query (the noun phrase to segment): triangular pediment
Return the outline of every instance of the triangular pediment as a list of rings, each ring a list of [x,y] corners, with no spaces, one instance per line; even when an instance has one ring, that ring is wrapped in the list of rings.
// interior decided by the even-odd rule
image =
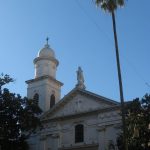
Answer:
[[[52,109],[47,112],[44,113],[42,117],[42,119],[51,119],[55,118],[68,116],[70,115],[74,115],[82,113],[91,112],[97,110],[101,110],[106,108],[110,108],[116,106],[120,105],[119,104],[118,102],[112,100],[101,96],[85,90],[80,90],[82,89],[75,88],[60,100]]]

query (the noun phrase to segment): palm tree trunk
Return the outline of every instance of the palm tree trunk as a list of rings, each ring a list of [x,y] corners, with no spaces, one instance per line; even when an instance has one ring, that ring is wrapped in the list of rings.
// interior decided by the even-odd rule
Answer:
[[[114,39],[115,43],[116,55],[117,68],[118,74],[119,86],[120,94],[121,108],[122,118],[123,132],[123,136],[124,150],[127,150],[127,146],[126,133],[126,129],[125,114],[124,103],[123,88],[122,83],[121,70],[120,66],[119,51],[118,46],[117,33],[116,29],[115,14],[113,10],[112,13],[112,17],[113,25]]]

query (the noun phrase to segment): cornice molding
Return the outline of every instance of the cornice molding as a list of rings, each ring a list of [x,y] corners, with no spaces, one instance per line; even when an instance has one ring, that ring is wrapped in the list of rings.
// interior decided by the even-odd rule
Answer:
[[[113,111],[116,110],[120,110],[120,106],[113,106],[115,107],[110,107],[102,109],[93,110],[91,111],[81,112],[73,114],[63,116],[59,116],[54,118],[49,119],[45,117],[46,118],[41,118],[41,121],[44,123],[51,121],[65,120],[69,119],[76,118],[80,117],[85,116],[96,114],[107,112]]]
[[[63,86],[63,83],[57,80],[50,76],[46,75],[44,76],[43,76],[33,79],[25,81],[27,84],[28,84],[42,80],[47,79],[56,83],[61,86]]]
[[[48,60],[53,61],[56,65],[57,67],[59,65],[59,61],[56,59],[52,57],[38,57],[36,58],[35,58],[33,62],[34,64],[38,62],[36,61],[44,60]]]

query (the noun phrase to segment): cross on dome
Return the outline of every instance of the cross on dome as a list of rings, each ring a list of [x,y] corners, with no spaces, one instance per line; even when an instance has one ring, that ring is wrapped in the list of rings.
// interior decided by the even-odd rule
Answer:
[[[47,37],[46,40],[45,48],[49,48],[50,47],[49,44],[49,37]]]
[[[46,43],[48,46],[49,37],[47,37],[46,40],[47,41]]]

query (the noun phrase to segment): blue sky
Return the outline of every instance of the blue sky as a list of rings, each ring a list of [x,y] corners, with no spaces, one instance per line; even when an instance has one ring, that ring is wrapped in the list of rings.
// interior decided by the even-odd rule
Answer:
[[[62,88],[62,97],[72,89],[73,89],[76,83],[76,71],[78,66],[81,66],[84,72],[85,84],[88,90],[98,94],[115,100],[119,100],[118,79],[117,75],[114,42],[113,37],[111,16],[100,9],[96,7],[93,0],[21,0],[6,0],[4,1],[0,0],[0,17],[1,21],[0,26],[0,52],[1,56],[0,61],[0,71],[13,77],[16,81],[8,86],[12,92],[19,93],[24,97],[26,94],[26,86],[25,81],[34,78],[34,71],[33,60],[36,56],[39,50],[44,47],[46,36],[50,38],[49,45],[55,50],[56,56],[60,63],[57,73],[57,79],[65,84]],[[150,8],[149,10],[150,0],[144,0],[141,6],[141,1],[131,0],[132,1],[127,1],[125,7],[117,10],[116,15],[117,29],[121,63],[124,93],[125,100],[130,100],[137,97],[141,97],[146,93],[150,93],[150,71],[149,67],[150,61]]]

